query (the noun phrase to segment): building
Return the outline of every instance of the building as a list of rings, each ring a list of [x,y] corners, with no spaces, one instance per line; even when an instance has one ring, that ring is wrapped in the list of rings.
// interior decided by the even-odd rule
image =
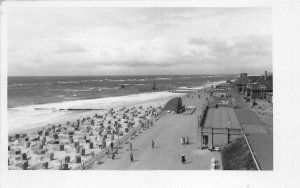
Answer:
[[[271,103],[273,103],[273,93],[266,93],[266,100],[270,102]]]
[[[229,143],[233,140],[237,138],[242,136],[242,133],[239,122],[235,113],[233,107],[225,106],[218,106],[220,107],[212,106],[207,106],[204,112],[202,120],[197,130],[198,140],[198,147],[202,149],[202,148],[206,148],[212,146],[220,146],[225,145]]]
[[[247,76],[247,73],[241,73],[239,78],[238,78],[233,82],[235,89],[238,94],[240,94],[244,95],[246,91],[247,85],[251,80],[251,78]]]
[[[182,100],[181,97],[177,97],[175,98],[174,98],[168,101],[164,108],[165,111],[168,111],[176,113],[176,114],[181,112],[183,108],[182,104]]]
[[[273,91],[273,76],[268,76],[267,71],[264,72],[266,73],[262,76],[248,76],[247,73],[241,73],[240,77],[238,78],[234,81],[234,85],[235,89],[238,94],[244,95],[253,99],[257,98],[261,98],[265,99],[266,97],[266,93],[272,93]]]
[[[272,93],[273,91],[273,77],[267,75],[267,71],[266,70],[264,76],[259,76],[254,79],[251,80],[247,85],[246,91],[245,95],[253,99],[259,98],[263,99],[267,99],[266,98],[267,93]]]

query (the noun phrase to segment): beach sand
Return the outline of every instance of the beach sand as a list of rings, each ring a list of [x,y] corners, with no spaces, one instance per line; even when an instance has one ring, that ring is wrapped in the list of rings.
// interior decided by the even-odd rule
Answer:
[[[178,96],[178,94],[165,95],[156,93],[154,98],[153,96],[144,99],[138,98],[135,102],[127,100],[131,105],[124,107],[119,106],[115,103],[116,108],[112,110],[112,108],[107,111],[101,111],[96,117],[95,112],[82,113],[84,115],[74,117],[66,123],[54,124],[50,124],[46,126],[42,126],[26,129],[25,127],[12,131],[9,135],[9,169],[21,169],[25,166],[24,162],[28,161],[29,165],[28,169],[42,169],[48,162],[48,169],[57,169],[61,168],[61,164],[68,163],[68,169],[76,169],[80,168],[81,162],[85,162],[104,152],[108,148],[103,145],[105,140],[106,146],[109,146],[111,142],[117,143],[118,134],[120,139],[128,134],[130,130],[142,125],[151,124],[158,115],[162,112],[162,108],[161,104],[165,104],[171,96]],[[77,141],[81,149],[76,148]],[[78,164],[75,160],[81,156]],[[51,157],[52,153],[55,155],[52,161]],[[89,143],[93,144],[92,148]],[[144,105],[137,105],[142,103]],[[84,148],[84,153],[82,148]]]

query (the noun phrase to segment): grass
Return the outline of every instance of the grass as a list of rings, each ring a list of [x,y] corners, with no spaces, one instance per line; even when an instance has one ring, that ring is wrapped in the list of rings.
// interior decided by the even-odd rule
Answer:
[[[253,159],[249,149],[245,140],[243,137],[233,140],[232,142],[228,147],[224,148],[221,150],[222,158],[223,170],[257,170],[256,166]]]

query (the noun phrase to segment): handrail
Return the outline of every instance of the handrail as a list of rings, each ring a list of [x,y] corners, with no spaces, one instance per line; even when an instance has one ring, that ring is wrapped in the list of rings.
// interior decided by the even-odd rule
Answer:
[[[255,163],[258,170],[259,172],[261,169],[258,163],[254,154],[250,145],[247,137],[245,133],[244,136],[244,137],[246,141],[250,151],[253,159]]]

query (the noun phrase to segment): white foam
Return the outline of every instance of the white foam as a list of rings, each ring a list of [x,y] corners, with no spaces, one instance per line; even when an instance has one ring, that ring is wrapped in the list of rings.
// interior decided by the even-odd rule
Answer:
[[[222,81],[210,82],[208,81],[205,85],[201,86],[186,87],[179,87],[179,89],[184,90],[198,90],[203,89],[207,87],[215,86],[219,84],[226,83],[226,81]]]

